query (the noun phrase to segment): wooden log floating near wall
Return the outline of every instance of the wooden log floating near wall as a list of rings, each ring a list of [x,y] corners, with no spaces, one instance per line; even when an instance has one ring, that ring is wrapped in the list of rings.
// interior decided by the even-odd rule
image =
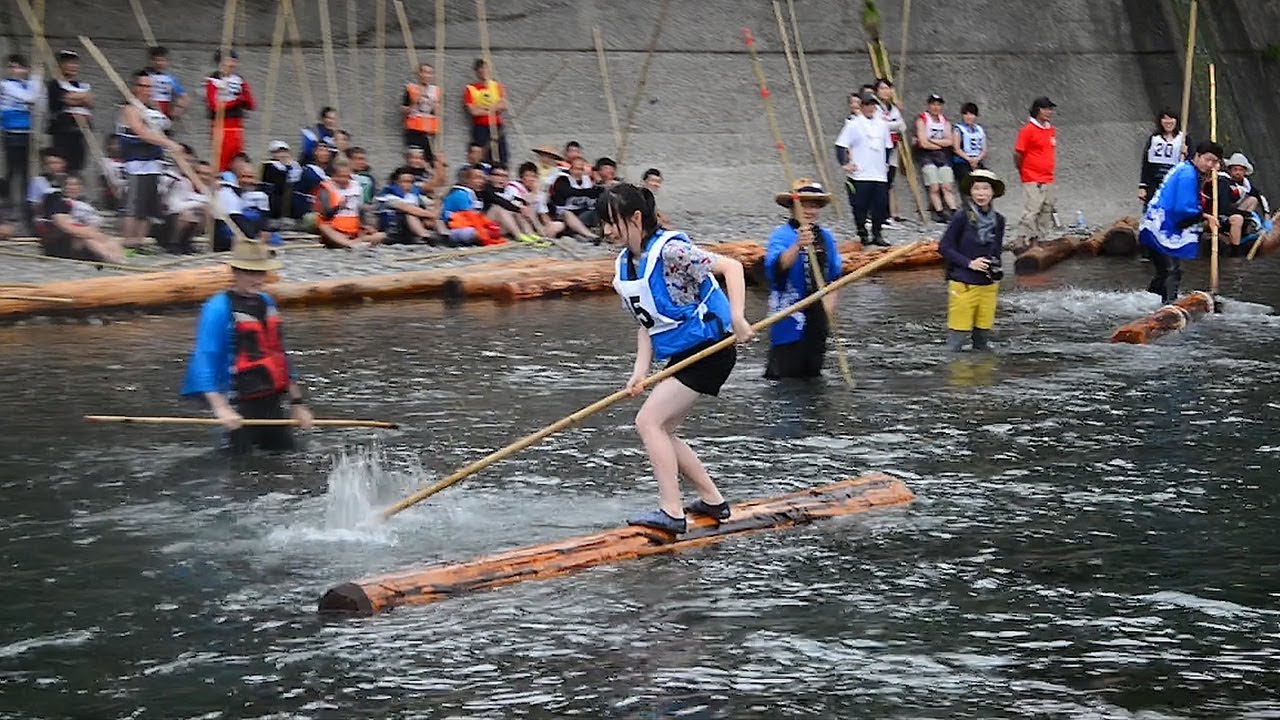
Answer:
[[[1115,222],[1109,227],[1095,233],[1078,248],[1081,254],[1099,255],[1114,257],[1130,257],[1138,253],[1139,245],[1137,236],[1138,224],[1138,219],[1133,217],[1125,217]]]
[[[1037,244],[1016,257],[1014,266],[1016,274],[1027,275],[1042,272],[1075,254],[1077,250],[1087,239],[1076,236],[1068,235],[1049,241]]]
[[[872,473],[863,477],[775,497],[746,502],[733,506],[731,519],[722,523],[703,517],[689,517],[689,532],[678,536],[650,528],[626,527],[496,554],[466,562],[411,569],[341,584],[327,591],[318,602],[320,613],[368,616],[400,606],[431,603],[472,592],[495,588],[527,580],[546,579],[628,559],[695,548],[750,533],[782,529],[823,519],[909,503],[915,497],[902,481],[886,474]]]
[[[1151,314],[1118,328],[1112,335],[1110,342],[1115,343],[1145,344],[1170,333],[1181,331],[1192,321],[1214,310],[1215,302],[1210,294],[1202,291],[1196,291],[1160,308]]]

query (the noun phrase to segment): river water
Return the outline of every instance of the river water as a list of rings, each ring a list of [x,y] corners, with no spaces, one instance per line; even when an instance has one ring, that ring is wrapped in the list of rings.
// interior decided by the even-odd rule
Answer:
[[[1227,311],[1153,347],[1109,345],[1112,328],[1157,306],[1142,292],[1149,268],[1137,261],[1071,261],[1050,274],[1008,281],[1001,299],[998,354],[953,357],[941,349],[944,290],[936,270],[885,275],[850,287],[840,302],[858,384],[776,385],[761,380],[765,344],[748,348],[720,400],[701,404],[689,435],[732,500],[766,496],[879,470],[902,476],[919,497],[913,505],[525,584],[365,619],[322,620],[315,603],[328,586],[380,571],[476,555],[613,527],[656,497],[624,403],[379,525],[368,520],[373,509],[618,388],[630,368],[633,330],[613,297],[598,296],[503,305],[418,302],[286,312],[287,329],[320,416],[396,419],[402,431],[314,431],[299,452],[231,461],[211,454],[207,430],[83,425],[84,413],[183,414],[175,395],[192,331],[188,313],[0,329],[2,542],[9,589],[0,611],[0,718],[425,718],[1280,717],[1280,567],[1278,553],[1280,318],[1264,314],[1280,302],[1280,269],[1274,261],[1224,267]],[[1205,285],[1197,267],[1187,285]]]

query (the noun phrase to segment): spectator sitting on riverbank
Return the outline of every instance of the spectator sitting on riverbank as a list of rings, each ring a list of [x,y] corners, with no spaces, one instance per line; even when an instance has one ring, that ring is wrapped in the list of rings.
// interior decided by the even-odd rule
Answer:
[[[466,160],[464,167],[473,167],[482,171],[487,177],[490,173],[494,164],[486,161],[487,153],[487,149],[483,146],[473,142],[468,145]]]
[[[268,194],[271,218],[281,219],[290,216],[291,188],[298,183],[302,174],[302,166],[293,159],[289,145],[281,140],[274,140],[267,146],[272,159],[263,163],[261,174],[261,187]]]
[[[59,155],[55,149],[50,147],[40,151],[42,169],[41,173],[31,178],[28,182],[25,196],[27,212],[26,216],[32,232],[37,232],[36,222],[41,216],[44,202],[47,195],[56,189],[55,180],[59,180],[66,172],[66,164],[64,159]]]
[[[611,158],[606,156],[598,159],[593,167],[593,174],[592,179],[595,184],[605,189],[610,188],[622,181],[617,176],[617,163]]]
[[[119,212],[124,209],[128,200],[126,195],[128,184],[120,143],[119,137],[114,134],[108,137],[101,162],[98,180],[101,193],[100,203],[103,208],[112,212]]]
[[[549,146],[536,147],[533,151],[537,165],[540,185],[544,188],[548,187],[562,171],[560,164],[564,159],[563,155]]]
[[[595,208],[596,199],[602,194],[603,188],[594,186],[587,172],[587,162],[579,155],[573,161],[567,174],[557,177],[550,190],[548,203],[552,210],[553,219],[561,221],[574,234],[594,240],[600,239],[590,228],[599,224]]]
[[[300,162],[304,165],[314,162],[316,147],[321,144],[337,145],[337,134],[340,130],[337,109],[326,105],[320,112],[319,122],[314,126],[301,129]]]
[[[361,186],[362,193],[361,195],[362,203],[366,208],[371,206],[376,189],[376,182],[371,169],[366,150],[358,146],[353,146],[346,151],[345,155],[350,162],[353,179]]]
[[[96,210],[82,200],[83,184],[79,176],[71,175],[62,179],[62,189],[54,189],[45,196],[40,217],[40,243],[44,254],[55,257],[123,263],[125,259],[123,247],[121,243],[105,235],[96,225],[98,218]]]
[[[321,183],[329,179],[332,161],[336,150],[333,146],[323,142],[313,150],[313,161],[303,167],[299,180],[293,185],[292,196],[292,208],[291,217],[299,219],[313,210],[315,203],[315,197]]]
[[[534,233],[532,225],[528,223],[522,213],[522,207],[505,196],[504,192],[510,178],[508,168],[503,163],[495,163],[488,177],[488,182],[480,194],[486,216],[498,224],[506,236],[523,242],[536,243],[541,239]]]
[[[206,197],[191,181],[175,167],[168,166],[161,177],[159,190],[162,198],[166,217],[163,228],[156,236],[160,245],[170,253],[187,254],[194,252],[191,242],[194,237],[204,227],[209,215]],[[189,165],[193,166],[200,182],[206,188],[211,187],[214,182],[212,167],[207,162],[197,161],[190,147],[183,144],[182,153]]]
[[[642,183],[654,196],[656,202],[663,185],[663,176],[661,172],[658,168],[649,168],[644,173],[642,177]],[[667,218],[661,211],[655,209],[656,217],[661,228],[670,228]]]
[[[244,154],[239,154],[230,159],[230,170],[223,173],[217,193],[217,201],[222,211],[226,213],[248,239],[265,239],[269,208],[269,203],[266,193],[257,189],[254,171]],[[234,243],[234,233],[224,220],[218,220],[215,227],[213,252],[225,252],[230,250]]]
[[[459,171],[458,183],[446,194],[442,202],[441,211],[442,219],[448,228],[450,244],[455,245],[488,245],[503,243],[499,227],[483,214],[483,204],[479,194],[486,187],[488,180],[478,168],[466,167]]]
[[[340,158],[334,162],[332,178],[321,183],[316,196],[317,225],[321,243],[330,248],[354,248],[364,244],[373,245],[382,243],[387,237],[384,233],[364,222],[361,185],[353,178],[351,162],[345,158]]]
[[[436,213],[425,206],[415,181],[415,173],[412,167],[402,166],[396,170],[390,178],[391,182],[378,193],[375,199],[379,230],[386,234],[386,244],[413,244],[419,242],[433,243],[435,236],[433,230],[436,220]]]

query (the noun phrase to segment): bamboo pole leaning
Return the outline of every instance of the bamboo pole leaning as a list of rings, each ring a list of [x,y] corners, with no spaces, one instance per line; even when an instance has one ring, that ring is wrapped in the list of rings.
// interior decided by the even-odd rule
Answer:
[[[46,121],[45,112],[47,88],[40,87],[37,101],[32,104],[31,111],[31,138],[28,153],[27,178],[33,178],[41,173],[39,153],[35,150],[35,139],[39,137]],[[39,65],[36,56],[39,50],[39,46],[43,44],[43,29],[45,22],[45,0],[37,0],[32,12],[33,25],[29,20],[27,25],[32,28],[33,48],[31,62],[33,73]],[[41,85],[45,83],[45,78],[41,75],[40,80]],[[39,33],[35,31],[36,26],[41,29]],[[24,197],[26,191],[24,187],[23,191]]]
[[[1215,221],[1211,229],[1210,280],[1210,293],[1215,299],[1216,304],[1219,287],[1219,244],[1220,228],[1216,220],[1219,215],[1219,185],[1216,175],[1211,180],[1212,207],[1215,215]],[[1215,64],[1210,63],[1208,67],[1210,90],[1210,140],[1216,143],[1217,133],[1217,95],[1216,72]]]
[[[143,37],[149,48],[153,48],[158,46],[157,40],[147,19],[140,0],[129,0],[135,19],[138,24]]]
[[[375,0],[375,76],[374,80],[376,96],[376,100],[373,114],[374,132],[379,134],[384,129],[386,100],[385,91],[386,60],[385,56],[386,40],[385,34],[386,16],[386,0]]]
[[[923,195],[920,188],[910,147],[906,140],[905,131],[900,134],[897,147],[899,162],[901,166],[902,174],[906,179],[920,218],[921,222],[927,222],[924,206]],[[891,71],[882,66],[872,45],[868,41],[868,49],[874,72],[878,77],[883,77],[893,82]],[[900,108],[902,104],[901,96],[895,87],[891,101]]]
[[[445,140],[445,119],[446,97],[444,80],[445,76],[445,53],[446,31],[445,0],[437,0],[435,10],[436,35],[435,40],[435,81],[439,98],[436,109],[437,123],[437,132],[434,138],[436,145],[440,150],[440,154],[444,156]]]
[[[653,29],[639,73],[639,77],[622,128],[622,139],[616,160],[620,171],[624,164],[632,128],[646,85],[653,58],[671,5],[671,0],[662,0],[659,7],[658,16]]]
[[[809,105],[810,115],[813,119],[813,126],[819,148],[821,152],[824,138],[816,96],[808,66],[795,10],[794,0],[788,0],[788,10],[790,17],[790,21],[806,97]],[[824,180],[827,184],[829,190],[834,190],[834,180],[829,166],[824,164],[820,166],[825,169]],[[843,203],[837,202],[836,207],[837,215],[842,218],[847,217],[851,210],[845,207]]]
[[[615,158],[621,147],[622,141],[616,104],[608,72],[607,61],[604,48],[602,35],[599,27],[595,25],[592,29],[594,42],[603,89],[615,143]]]
[[[282,0],[287,20],[287,28],[291,45],[293,62],[297,81],[302,92],[303,107],[309,122],[313,121],[318,116],[306,63],[303,54],[301,37],[293,7],[293,0]]]
[[[167,416],[84,415],[84,421],[91,423],[107,423],[198,426],[220,426],[222,422],[215,418]],[[393,422],[366,420],[328,419],[314,419],[311,424],[315,427],[362,427],[386,429],[398,429],[399,425]],[[296,426],[301,424],[296,420],[290,418],[280,419],[250,419],[246,418],[241,421],[242,426]]]
[[[620,390],[574,412],[474,462],[459,469],[432,485],[407,497],[382,511],[381,518],[387,519],[476,473],[546,438],[618,403],[633,396],[626,390]],[[915,250],[923,240],[888,251],[875,260],[844,276],[812,294],[752,325],[753,332],[760,333],[771,326],[821,300],[827,295],[888,265],[898,258]],[[652,387],[695,363],[736,343],[736,337],[729,336],[703,350],[648,377],[641,384],[641,389]]]
[[[1180,107],[1184,152],[1188,136],[1190,101],[1193,79],[1194,54],[1196,45],[1196,31],[1198,12],[1198,0],[1191,0],[1186,47],[1184,59],[1182,98]]]
[[[759,91],[765,107],[766,113],[783,169],[788,191],[792,193],[792,205],[793,215],[798,221],[800,216],[800,201],[793,191],[795,178],[777,118],[775,110],[751,32],[748,28],[744,28],[744,39],[759,87]],[[828,322],[828,332],[837,348],[836,357],[840,372],[847,386],[851,389],[855,386],[853,375],[839,337],[837,321],[834,311],[828,306],[824,306]],[[805,250],[814,285],[821,291],[826,285],[822,269],[813,246],[809,245]]]
[[[274,24],[267,79],[263,133],[264,151],[263,155],[264,159],[270,156],[268,151],[272,130],[276,92],[277,88],[286,21],[286,9],[283,3],[278,5]],[[266,164],[259,164],[259,180],[263,168]]]
[[[93,267],[100,270],[107,269],[128,272],[145,273],[156,272],[153,268],[143,266],[122,264],[93,260],[84,260],[39,254],[34,254],[10,250],[0,250],[0,255],[38,261],[79,265],[87,267]]]
[[[493,65],[488,30],[486,5],[485,0],[475,0],[482,55],[489,72],[489,77],[486,91],[494,87],[494,103],[502,99],[496,71]],[[489,136],[490,162],[496,162],[500,159],[499,146],[499,137],[500,131],[497,123],[496,112],[493,104],[489,104],[487,116]]]
[[[319,12],[320,30],[328,93],[329,105],[339,110],[339,116],[341,116],[333,41],[328,0],[316,0]]]
[[[348,111],[351,117],[346,121],[355,127],[362,127],[364,118],[364,107],[368,103],[360,101],[362,97],[368,97],[362,87],[363,77],[360,71],[358,40],[358,26],[355,0],[347,0],[348,66],[346,70],[355,83],[355,87],[350,94],[354,101],[348,102]]]

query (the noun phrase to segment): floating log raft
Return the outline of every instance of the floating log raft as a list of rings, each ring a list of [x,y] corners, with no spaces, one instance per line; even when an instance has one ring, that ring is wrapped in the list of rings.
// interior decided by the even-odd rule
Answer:
[[[1123,326],[1116,330],[1109,341],[1115,343],[1145,344],[1169,333],[1181,331],[1190,322],[1214,310],[1215,302],[1211,295],[1202,291],[1197,291],[1176,300],[1173,304],[1164,306],[1153,313]]]
[[[915,497],[901,480],[878,472],[861,477],[803,491],[738,504],[732,507],[732,517],[722,524],[705,517],[690,517],[689,532],[678,536],[650,528],[627,527],[501,553],[466,562],[412,569],[342,584],[327,591],[319,601],[319,612],[350,615],[371,615],[404,605],[426,604],[468,593],[535,579],[545,579],[624,560],[699,547],[732,537],[764,530],[782,529],[827,518],[858,513],[879,507],[909,504]]]
[[[1139,247],[1137,234],[1138,226],[1138,219],[1133,217],[1126,217],[1117,221],[1111,226],[1096,233],[1080,245],[1078,252],[1095,256],[1124,257],[1130,257],[1138,253]]]

